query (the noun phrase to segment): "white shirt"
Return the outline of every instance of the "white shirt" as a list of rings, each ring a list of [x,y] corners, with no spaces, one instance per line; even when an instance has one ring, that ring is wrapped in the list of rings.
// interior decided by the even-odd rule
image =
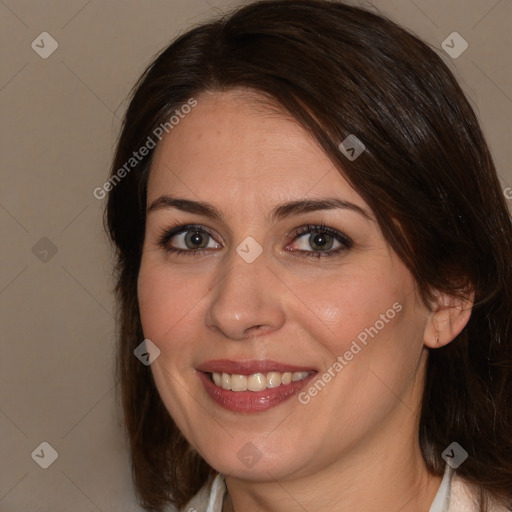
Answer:
[[[437,493],[428,512],[479,512],[474,487],[456,475],[455,471],[447,465],[446,466],[443,478]],[[182,510],[182,512],[222,512],[222,504],[227,490],[224,479],[224,475],[218,474],[214,479],[210,486],[206,484],[189,502]],[[511,509],[495,505],[489,510],[492,512],[512,512]]]

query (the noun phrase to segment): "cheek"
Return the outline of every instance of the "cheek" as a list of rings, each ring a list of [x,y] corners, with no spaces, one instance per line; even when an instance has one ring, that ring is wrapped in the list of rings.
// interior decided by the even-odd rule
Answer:
[[[179,343],[178,338],[172,335],[193,318],[195,306],[201,301],[201,286],[183,282],[160,265],[143,259],[138,278],[138,300],[142,326],[145,337],[151,339],[163,351],[169,343],[165,341],[173,339],[173,343]]]
[[[334,349],[338,354],[349,348],[353,340],[358,339],[363,342],[370,336],[369,331],[373,334],[377,331],[384,331],[395,325],[401,313],[397,311],[402,306],[401,302],[406,295],[403,289],[403,281],[393,280],[381,273],[356,276],[352,275],[350,279],[332,279],[321,287],[315,287],[308,286],[308,297],[307,304],[308,308],[313,314],[309,314],[308,329],[316,339],[330,345],[331,353]]]
[[[187,425],[187,407],[188,394],[185,396],[180,392],[190,384],[191,371],[188,362],[193,352],[193,345],[189,343],[190,335],[187,330],[198,323],[193,317],[195,311],[194,307],[199,301],[197,288],[190,285],[186,287],[176,276],[171,274],[164,266],[148,258],[142,259],[138,280],[138,299],[141,322],[145,338],[150,339],[160,350],[160,356],[150,365],[154,380],[159,393],[174,419],[183,431],[190,431],[191,427]]]
[[[394,389],[397,394],[403,392],[415,371],[422,347],[421,340],[424,318],[416,306],[414,279],[405,269],[388,264],[378,268],[367,268],[366,272],[327,281],[322,288],[308,286],[309,296],[309,309],[315,314],[303,315],[301,321],[301,330],[306,331],[315,342],[312,346],[313,356],[321,360],[326,378],[331,379],[332,374],[336,376],[333,385],[329,384],[330,391],[323,395],[327,405],[333,400],[355,411],[360,409],[363,418],[371,413],[372,408],[389,406],[394,396],[388,389]]]
[[[334,283],[325,288],[325,294],[312,295],[311,309],[315,314],[311,321],[302,323],[302,329],[307,330],[315,341],[314,350],[323,365],[320,378],[325,377],[326,385],[310,386],[302,397],[305,403],[310,400],[314,401],[320,416],[332,417],[339,436],[346,436],[347,424],[359,431],[370,422],[377,424],[396,403],[396,396],[403,396],[416,372],[421,349],[421,336],[424,317],[416,310],[413,281],[408,275],[375,273],[372,278],[357,279],[352,282]],[[334,301],[327,298],[334,297]]]

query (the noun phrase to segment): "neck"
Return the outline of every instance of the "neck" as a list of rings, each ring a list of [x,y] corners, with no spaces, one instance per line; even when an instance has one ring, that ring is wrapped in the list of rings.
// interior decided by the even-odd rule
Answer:
[[[399,464],[394,462],[394,457],[376,451],[373,459],[360,460],[358,464],[353,460],[331,466],[323,471],[290,480],[255,482],[242,481],[232,477],[226,477],[228,492],[222,512],[238,512],[248,510],[256,512],[304,512],[304,510],[328,510],[332,512],[350,511],[355,512],[366,512],[370,510],[381,510],[407,512],[428,512],[441,483],[442,476],[430,474],[424,463],[419,452],[409,453],[400,459]]]

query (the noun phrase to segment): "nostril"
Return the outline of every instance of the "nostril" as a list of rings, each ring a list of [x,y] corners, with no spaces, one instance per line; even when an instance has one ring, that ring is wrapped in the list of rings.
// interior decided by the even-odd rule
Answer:
[[[258,325],[249,327],[250,328],[245,329],[244,334],[245,335],[252,330],[260,330],[264,327],[263,323],[262,325]]]

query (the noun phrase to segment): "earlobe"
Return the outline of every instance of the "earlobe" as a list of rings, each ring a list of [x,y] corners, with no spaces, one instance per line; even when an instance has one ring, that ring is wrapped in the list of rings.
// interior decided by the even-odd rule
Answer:
[[[468,322],[471,315],[472,308],[474,301],[474,292],[472,292],[465,298],[458,297],[442,292],[437,292],[435,301],[432,305],[432,309],[425,328],[424,337],[424,344],[428,347],[433,349],[443,347],[449,343],[460,334]]]

